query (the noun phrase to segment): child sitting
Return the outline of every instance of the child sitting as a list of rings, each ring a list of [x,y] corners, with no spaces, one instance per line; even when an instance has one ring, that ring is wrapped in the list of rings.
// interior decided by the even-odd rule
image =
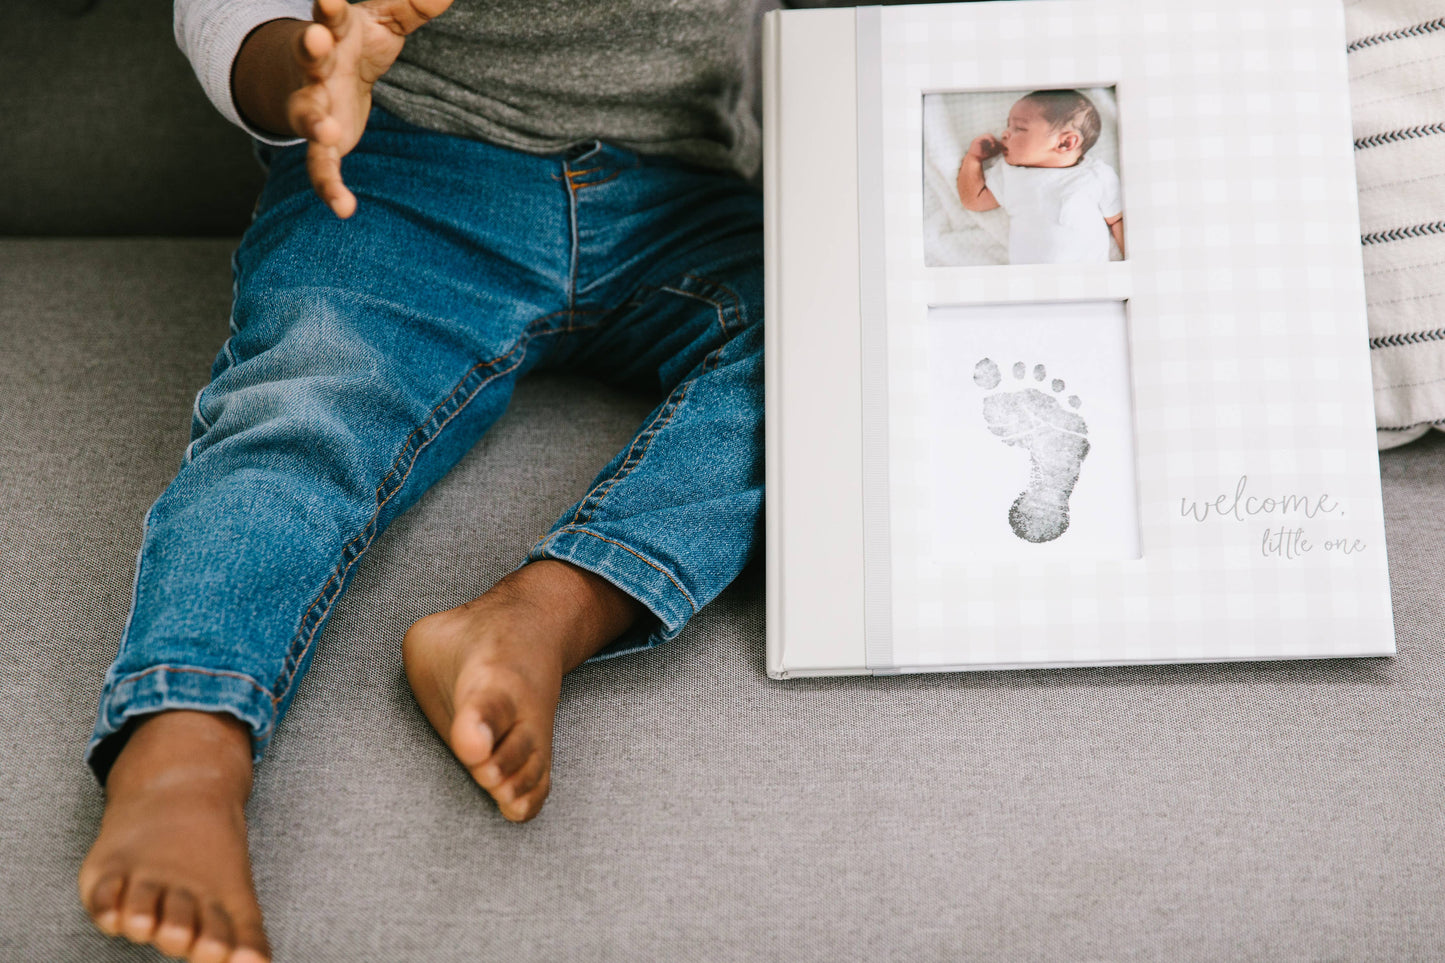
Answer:
[[[1077,90],[1039,90],[1021,97],[1010,110],[1005,131],[997,137],[987,133],[975,139],[961,162],[956,187],[964,208],[982,212],[1002,206],[1009,215],[1009,264],[1098,262],[1110,260],[1110,235],[1123,253],[1124,245],[1118,175],[1110,166],[1086,155],[1100,136],[1101,122],[1094,104]],[[984,161],[1002,155],[1003,162],[984,169]]]
[[[254,773],[313,656],[330,613],[374,539],[462,457],[504,411],[516,380],[539,367],[572,370],[653,395],[658,406],[598,476],[533,544],[517,546],[514,571],[469,603],[422,617],[397,641],[418,710],[507,820],[535,818],[550,791],[553,730],[563,674],[585,662],[666,642],[736,576],[761,540],[763,492],[762,201],[755,185],[762,137],[744,92],[754,0],[609,0],[594,5],[481,0],[176,0],[176,33],[216,106],[254,135],[268,179],[233,260],[232,330],[192,408],[192,435],[178,474],[145,517],[131,612],[104,685],[86,758],[107,793],[100,831],[78,874],[80,899],[99,929],[198,963],[266,963],[271,953],[249,867],[244,809]]]

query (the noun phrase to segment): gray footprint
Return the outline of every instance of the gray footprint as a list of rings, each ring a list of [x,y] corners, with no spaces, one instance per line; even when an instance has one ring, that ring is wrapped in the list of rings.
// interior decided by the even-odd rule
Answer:
[[[1024,449],[1030,456],[1029,484],[1010,507],[1009,521],[1016,536],[1038,544],[1058,538],[1069,528],[1069,498],[1078,479],[1083,460],[1090,450],[1086,423],[1080,415],[1061,406],[1054,396],[1030,385],[1009,391],[999,391],[984,397],[982,408],[987,428],[1007,444]],[[999,387],[1002,379],[998,366],[990,358],[981,359],[974,368],[973,381],[981,388],[991,391]],[[1048,375],[1042,363],[1032,367],[1032,380],[1042,383]],[[1028,371],[1023,362],[1013,364],[1013,378],[1023,381]],[[1050,385],[1054,394],[1064,391],[1064,381],[1055,378]],[[1073,409],[1082,404],[1075,394],[1066,399]]]

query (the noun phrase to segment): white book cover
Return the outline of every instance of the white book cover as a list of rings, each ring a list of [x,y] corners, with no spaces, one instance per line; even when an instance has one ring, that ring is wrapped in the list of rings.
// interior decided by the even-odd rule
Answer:
[[[767,296],[768,673],[774,676],[1391,655],[1394,645],[1377,456],[1342,11],[1338,0],[1212,0],[1142,6],[1116,0],[1011,0],[996,2],[774,11],[764,21],[764,91]]]

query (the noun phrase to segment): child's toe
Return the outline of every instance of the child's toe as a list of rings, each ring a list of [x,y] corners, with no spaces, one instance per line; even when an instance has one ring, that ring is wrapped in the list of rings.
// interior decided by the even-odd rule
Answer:
[[[191,963],[225,963],[235,945],[235,927],[230,913],[217,901],[212,901],[203,907],[196,940],[192,948],[190,957]]]
[[[451,724],[447,741],[454,754],[463,765],[470,769],[479,766],[491,756],[496,740],[495,732],[489,724],[484,722],[474,706],[466,706],[458,711]]]
[[[160,920],[153,938],[154,945],[164,954],[178,957],[186,954],[194,940],[197,909],[195,898],[188,892],[175,886],[167,889],[161,901]]]
[[[111,873],[102,877],[92,884],[86,877],[87,873],[83,869],[81,878],[82,898],[88,912],[99,929],[107,935],[115,936],[120,934],[120,906],[126,879],[123,873]]]
[[[550,767],[545,767],[540,779],[534,788],[502,808],[503,816],[514,822],[525,822],[535,817],[540,811],[550,790]]]
[[[474,776],[481,785],[493,794],[520,769],[534,750],[534,742],[528,729],[522,726],[514,726],[497,747],[495,752],[482,764],[473,769]]]
[[[474,689],[457,699],[458,710],[451,726],[451,747],[460,762],[470,770],[487,762],[515,725],[516,717],[515,700],[502,688]]]
[[[506,783],[503,788],[513,802],[526,796],[539,784],[548,767],[546,757],[540,751],[531,754],[513,776]]]
[[[146,880],[132,883],[127,889],[121,916],[121,925],[122,933],[133,942],[142,943],[149,942],[156,928],[158,904],[162,888],[158,882]]]

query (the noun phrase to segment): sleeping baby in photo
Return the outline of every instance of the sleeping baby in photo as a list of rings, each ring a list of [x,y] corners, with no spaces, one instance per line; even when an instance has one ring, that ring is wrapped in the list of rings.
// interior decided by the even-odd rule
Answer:
[[[1101,121],[1093,102],[1076,90],[1039,90],[1027,94],[1011,106],[1005,130],[999,135],[985,134],[975,139],[962,160],[957,177],[958,196],[967,211],[988,211],[1002,206],[1009,218],[1009,264],[1107,262],[1110,258],[1110,238],[1124,251],[1121,198],[1117,172],[1107,164],[1087,155],[1100,135]],[[985,169],[985,161],[1000,158]]]

